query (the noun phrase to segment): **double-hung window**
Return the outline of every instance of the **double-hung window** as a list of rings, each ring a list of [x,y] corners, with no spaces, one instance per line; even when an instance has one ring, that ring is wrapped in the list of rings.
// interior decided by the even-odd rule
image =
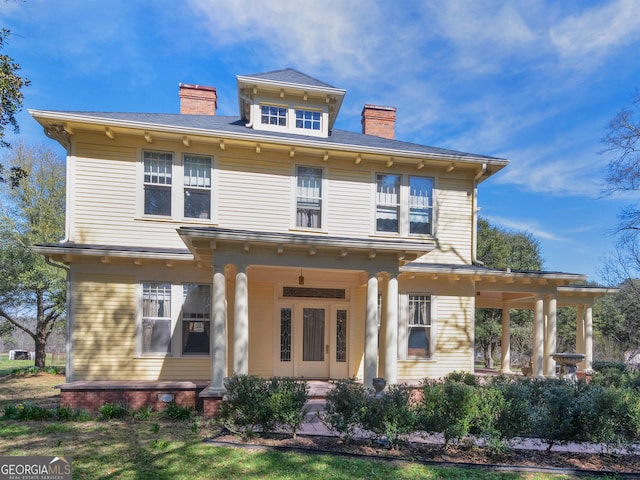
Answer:
[[[385,233],[394,233],[404,235],[431,235],[433,231],[433,178],[418,176],[395,174],[376,174],[375,206],[375,224],[376,232]]]
[[[142,334],[142,354],[167,354],[171,352],[171,283],[143,283]]]
[[[144,151],[144,213],[151,215],[171,216],[172,194],[172,174],[173,154],[171,153]]]
[[[184,194],[184,218],[190,218],[211,219],[211,183],[212,159],[208,157],[185,155],[183,164]]]
[[[323,168],[303,166],[297,166],[296,171],[296,227],[322,229],[323,177]]]
[[[410,192],[409,201],[409,234],[420,234],[427,235],[432,233],[432,205],[433,179],[428,177],[409,176],[409,188]]]
[[[407,329],[407,355],[413,357],[432,358],[433,340],[431,306],[431,296],[427,294],[409,294],[409,307]]]
[[[400,197],[401,175],[378,174],[376,178],[376,230],[379,232],[384,232],[399,233]]]
[[[208,355],[209,351],[211,298],[211,286],[204,284],[184,284],[183,289],[182,320],[182,353],[185,355]]]

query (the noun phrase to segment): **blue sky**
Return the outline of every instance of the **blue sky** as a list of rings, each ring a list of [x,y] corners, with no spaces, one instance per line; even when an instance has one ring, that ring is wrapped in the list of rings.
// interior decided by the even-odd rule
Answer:
[[[397,107],[396,139],[505,158],[512,164],[479,187],[481,214],[495,225],[530,232],[540,240],[547,270],[586,274],[598,282],[603,256],[613,250],[613,231],[620,208],[634,198],[603,197],[603,172],[609,157],[600,153],[607,124],[640,86],[640,1],[634,0],[508,0],[375,1],[371,0],[145,0],[0,0],[0,25],[13,31],[5,52],[18,61],[33,85],[24,90],[26,109],[102,111],[178,112],[178,82],[215,86],[218,90],[220,115],[238,115],[235,76],[291,67],[348,91],[335,127],[360,132],[360,112],[365,102]],[[19,117],[21,136],[30,141],[47,141],[41,129],[24,110]]]

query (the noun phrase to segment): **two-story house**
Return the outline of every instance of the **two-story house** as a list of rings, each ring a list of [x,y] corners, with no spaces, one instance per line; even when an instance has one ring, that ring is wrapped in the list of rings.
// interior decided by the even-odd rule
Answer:
[[[104,401],[113,390],[172,391],[203,389],[204,399],[218,399],[225,392],[223,379],[233,373],[327,379],[358,377],[368,386],[379,375],[391,383],[474,370],[474,310],[480,306],[504,308],[502,365],[509,370],[509,308],[532,308],[535,312],[533,368],[535,375],[554,375],[556,307],[561,304],[579,304],[578,346],[587,356],[583,369],[591,366],[591,302],[601,290],[570,286],[585,280],[585,276],[552,272],[493,271],[476,263],[477,186],[509,163],[503,159],[394,140],[395,108],[365,105],[362,111],[362,134],[333,128],[346,92],[296,71],[286,70],[237,77],[239,117],[218,116],[216,88],[180,84],[180,114],[29,111],[49,135],[67,149],[67,237],[59,244],[38,246],[36,251],[69,267],[67,383],[63,388],[63,401],[69,404],[89,391]]]

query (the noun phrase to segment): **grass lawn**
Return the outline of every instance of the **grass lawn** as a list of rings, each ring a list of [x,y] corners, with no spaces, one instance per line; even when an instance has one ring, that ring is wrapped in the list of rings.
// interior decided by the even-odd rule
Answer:
[[[301,454],[283,451],[259,450],[212,446],[202,441],[218,432],[215,423],[198,418],[181,422],[167,420],[154,413],[148,420],[63,422],[55,421],[17,421],[0,419],[0,455],[48,455],[67,456],[73,458],[73,479],[185,479],[314,479],[491,479],[570,479],[575,477],[520,473],[497,473],[455,468],[434,468],[411,463],[395,463],[330,455]],[[43,405],[51,405],[57,393],[53,386],[64,382],[64,376],[42,374],[35,375],[0,377],[0,416],[5,405],[29,401]]]

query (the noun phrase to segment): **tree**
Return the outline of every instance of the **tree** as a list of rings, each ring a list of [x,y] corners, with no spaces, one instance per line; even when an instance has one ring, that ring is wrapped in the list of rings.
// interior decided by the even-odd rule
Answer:
[[[640,189],[640,91],[637,91],[631,101],[630,106],[619,111],[609,124],[603,142],[606,146],[605,153],[612,154],[613,158],[608,165],[605,179],[606,185],[606,192],[610,194],[621,193],[627,193],[636,194]],[[637,241],[640,233],[640,210],[637,204],[628,206],[620,212],[617,233],[618,237],[615,254],[606,259],[606,265],[602,275],[608,280],[618,284],[629,278],[637,278],[640,273],[640,246]]]
[[[19,143],[8,150],[10,163],[24,170],[27,176],[19,180],[15,186],[5,183],[0,185],[1,202],[0,219],[0,323],[6,322],[28,334],[35,342],[35,366],[44,367],[46,355],[45,350],[47,340],[56,326],[65,319],[66,278],[64,267],[58,268],[46,262],[45,258],[33,252],[31,248],[34,244],[59,242],[64,233],[65,168],[64,159],[51,149],[44,146],[29,146]],[[23,319],[36,317],[35,328],[29,326]]]
[[[480,218],[478,222],[478,259],[484,263],[487,267],[503,269],[510,268],[514,270],[541,270],[543,262],[539,241],[528,232],[513,232],[490,225],[487,220]],[[501,310],[479,308],[476,313],[476,333],[475,337],[476,345],[482,349],[486,368],[493,368],[493,353],[500,344],[502,327],[501,322],[502,314]],[[518,317],[518,325],[526,323],[530,315],[524,312]],[[520,332],[528,336],[526,328],[514,329],[514,333]]]
[[[10,56],[0,53],[0,143],[0,147],[9,147],[9,143],[6,141],[5,132],[5,128],[10,128],[14,133],[18,133],[19,127],[15,116],[22,108],[23,99],[22,88],[31,84],[27,78],[21,77],[18,73],[21,67]],[[24,178],[25,172],[15,165],[7,169],[0,162],[0,183],[10,182],[15,187],[20,179]],[[0,30],[0,52],[4,49],[6,41],[10,34],[9,30],[4,28]]]

